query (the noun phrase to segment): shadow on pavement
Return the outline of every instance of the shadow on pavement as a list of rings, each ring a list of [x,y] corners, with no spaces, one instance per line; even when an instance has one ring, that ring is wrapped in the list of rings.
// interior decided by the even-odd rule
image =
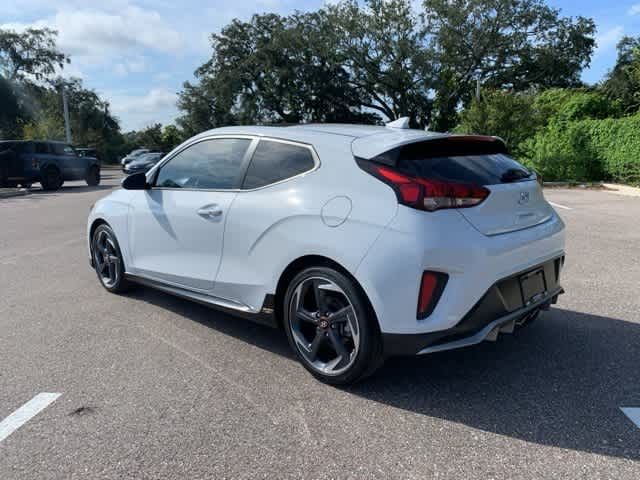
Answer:
[[[562,309],[553,309],[544,313],[537,322],[511,335],[502,335],[496,343],[485,343],[469,348],[426,356],[389,359],[378,373],[361,383],[343,390],[352,394],[412,412],[466,425],[473,428],[534,443],[640,461],[640,430],[619,411],[621,406],[640,406],[640,324]],[[277,354],[293,358],[284,334],[276,330],[226,315],[196,304],[147,289],[140,289],[131,296],[171,310],[199,323]]]

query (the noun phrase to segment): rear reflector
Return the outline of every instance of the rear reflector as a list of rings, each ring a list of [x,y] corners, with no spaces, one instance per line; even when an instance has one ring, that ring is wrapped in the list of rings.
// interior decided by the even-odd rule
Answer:
[[[476,206],[486,199],[490,192],[487,188],[482,186],[409,176],[399,172],[389,167],[376,164],[362,162],[360,165],[367,171],[393,188],[401,204],[418,209],[428,211],[451,208],[466,208]]]
[[[448,275],[440,272],[427,271],[423,272],[420,288],[418,301],[417,318],[420,319],[424,319],[432,313],[440,298],[444,289],[448,279]]]

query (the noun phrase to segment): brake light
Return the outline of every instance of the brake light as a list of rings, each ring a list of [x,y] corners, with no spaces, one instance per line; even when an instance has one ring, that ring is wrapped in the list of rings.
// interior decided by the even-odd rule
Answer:
[[[418,300],[417,317],[419,319],[423,319],[432,313],[441,296],[448,279],[448,275],[440,272],[424,271],[422,276]]]
[[[413,208],[429,211],[452,208],[466,208],[476,206],[486,199],[490,192],[486,187],[475,185],[415,177],[403,174],[385,166],[372,164],[367,170],[375,176],[389,185],[395,190],[400,203]]]

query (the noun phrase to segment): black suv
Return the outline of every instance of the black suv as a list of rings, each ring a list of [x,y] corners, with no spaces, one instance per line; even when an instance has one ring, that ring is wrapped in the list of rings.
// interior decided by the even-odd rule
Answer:
[[[65,181],[80,180],[85,180],[88,185],[93,186],[100,184],[100,165],[96,157],[79,156],[72,146],[63,142],[49,141],[0,141],[0,186],[14,187],[19,184],[26,187],[35,182],[40,182],[44,190],[58,190]]]

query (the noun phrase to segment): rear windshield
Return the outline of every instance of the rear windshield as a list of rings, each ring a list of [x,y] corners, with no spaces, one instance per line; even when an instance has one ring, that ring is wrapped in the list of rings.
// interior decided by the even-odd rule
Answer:
[[[491,185],[536,179],[535,174],[508,155],[503,143],[499,141],[483,140],[471,140],[465,141],[460,137],[451,137],[456,140],[447,139],[413,143],[389,151],[374,160],[393,166],[399,171],[414,176],[432,179],[481,185]]]

